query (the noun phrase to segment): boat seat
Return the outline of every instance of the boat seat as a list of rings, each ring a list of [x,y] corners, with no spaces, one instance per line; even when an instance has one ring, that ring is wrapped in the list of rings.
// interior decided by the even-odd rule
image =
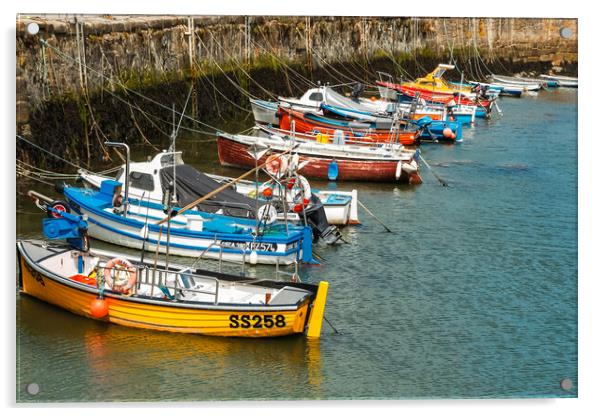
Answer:
[[[308,294],[308,292],[302,289],[297,288],[288,286],[285,286],[278,291],[271,299],[269,302],[269,306],[288,305],[292,305],[296,304]]]
[[[186,300],[190,300],[193,298],[203,294],[208,295],[215,295],[215,285],[208,285],[204,283],[197,282],[193,277],[188,274],[180,272],[176,277],[178,285],[181,289],[178,290],[177,296],[179,299],[186,298]]]

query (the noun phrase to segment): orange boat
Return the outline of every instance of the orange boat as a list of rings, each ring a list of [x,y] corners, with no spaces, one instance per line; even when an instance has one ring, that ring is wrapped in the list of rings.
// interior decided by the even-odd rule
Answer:
[[[333,137],[337,135],[335,132],[340,131],[344,136],[345,143],[363,144],[386,143],[398,143],[408,146],[417,145],[418,131],[413,125],[402,122],[399,122],[398,127],[392,121],[381,126],[374,122],[361,122],[328,118],[311,112],[303,112],[287,108],[280,107],[278,111],[278,116],[280,120],[279,127],[282,130],[312,135],[328,135]]]

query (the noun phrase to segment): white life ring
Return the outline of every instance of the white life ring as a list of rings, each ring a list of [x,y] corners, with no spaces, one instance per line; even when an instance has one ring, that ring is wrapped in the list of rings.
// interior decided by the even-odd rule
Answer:
[[[258,209],[257,216],[259,220],[267,225],[272,224],[277,221],[277,210],[273,205],[269,204],[265,204]]]
[[[302,175],[298,175],[295,181],[293,188],[287,191],[287,200],[293,204],[298,203],[302,203],[306,200],[310,201],[312,196],[311,187],[308,180]]]
[[[104,276],[106,285],[113,291],[121,293],[129,293],[136,283],[136,270],[128,260],[121,258],[114,258],[107,262],[104,268]]]
[[[267,172],[274,176],[279,177],[287,170],[288,166],[288,162],[287,158],[281,155],[270,155],[266,161],[265,168]]]

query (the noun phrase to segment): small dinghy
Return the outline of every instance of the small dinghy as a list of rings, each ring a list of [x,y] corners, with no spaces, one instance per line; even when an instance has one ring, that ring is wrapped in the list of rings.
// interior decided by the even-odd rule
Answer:
[[[19,288],[24,293],[84,317],[131,327],[206,335],[244,337],[273,337],[297,334],[319,339],[329,283],[310,284],[249,278],[157,261],[157,257],[148,260],[112,251],[89,249],[86,236],[87,222],[81,217],[50,208],[50,212],[57,217],[44,219],[44,234],[51,240],[65,239],[72,245],[57,241],[17,240],[17,252],[19,268]]]

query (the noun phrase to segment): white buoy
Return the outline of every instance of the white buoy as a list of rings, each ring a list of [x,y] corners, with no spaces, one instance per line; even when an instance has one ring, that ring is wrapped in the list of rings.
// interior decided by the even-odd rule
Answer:
[[[410,174],[416,173],[418,170],[418,168],[415,161],[411,160],[413,161],[409,163],[403,163],[402,169],[407,173]]]
[[[36,35],[39,31],[39,26],[37,23],[33,22],[32,22],[27,25],[27,32],[31,35]]]
[[[250,255],[250,264],[255,265],[257,264],[258,260],[258,255],[256,250],[253,250]]]

